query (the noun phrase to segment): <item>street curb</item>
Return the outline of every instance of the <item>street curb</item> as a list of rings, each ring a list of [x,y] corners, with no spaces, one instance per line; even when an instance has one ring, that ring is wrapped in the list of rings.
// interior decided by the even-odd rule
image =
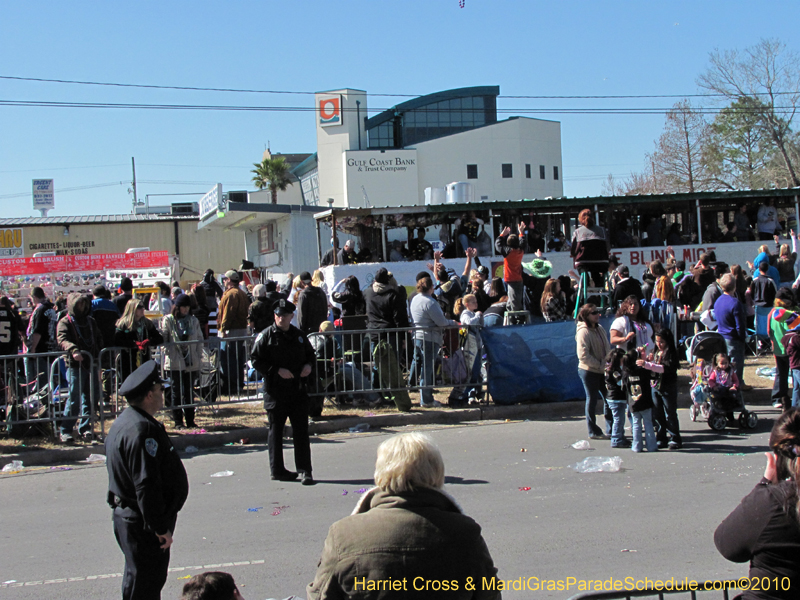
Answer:
[[[437,424],[454,424],[489,420],[524,419],[547,420],[583,416],[584,401],[535,404],[523,404],[507,406],[483,405],[477,408],[451,409],[414,409],[408,413],[394,413],[318,421],[309,424],[310,435],[326,434],[345,431],[362,424],[369,424],[369,430],[378,430],[385,427],[396,427]],[[266,427],[236,429],[231,431],[176,435],[169,436],[176,449],[183,451],[192,445],[199,450],[218,448],[231,444],[240,444],[242,440],[247,440],[247,444],[266,444],[268,432]],[[86,446],[36,450],[14,454],[0,454],[0,468],[14,460],[21,460],[24,467],[71,463],[85,460],[91,454],[105,454],[105,447],[101,442]],[[285,428],[287,435],[291,433],[291,426]]]

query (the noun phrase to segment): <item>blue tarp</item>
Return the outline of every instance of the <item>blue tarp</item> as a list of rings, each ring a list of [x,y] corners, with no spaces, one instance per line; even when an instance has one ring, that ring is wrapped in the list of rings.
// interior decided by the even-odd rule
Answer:
[[[584,388],[578,375],[578,363],[575,339],[576,321],[562,321],[557,322],[515,326],[483,328],[481,333],[489,359],[488,390],[496,404],[512,404],[528,401],[543,403],[548,402],[560,402],[585,398]],[[607,332],[613,319],[603,317],[601,324]]]

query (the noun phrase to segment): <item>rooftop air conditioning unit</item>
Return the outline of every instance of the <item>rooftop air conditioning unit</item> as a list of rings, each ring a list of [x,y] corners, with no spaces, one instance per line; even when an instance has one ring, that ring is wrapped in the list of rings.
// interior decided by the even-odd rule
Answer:
[[[171,215],[195,215],[199,214],[198,208],[196,203],[189,202],[187,203],[175,203],[171,204]]]
[[[228,191],[228,198],[229,202],[234,203],[248,203],[248,191]]]

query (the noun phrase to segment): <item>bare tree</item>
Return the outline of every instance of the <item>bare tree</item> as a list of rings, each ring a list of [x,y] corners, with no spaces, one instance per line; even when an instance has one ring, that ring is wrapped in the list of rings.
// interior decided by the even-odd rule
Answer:
[[[786,179],[792,187],[800,186],[800,180],[795,169],[796,161],[792,159],[791,142],[791,124],[800,103],[800,59],[795,52],[788,51],[783,43],[778,40],[762,39],[758,44],[740,53],[736,50],[720,52],[716,50],[710,54],[710,65],[707,71],[698,78],[698,84],[703,88],[722,95],[729,101],[742,100],[756,100],[761,107],[759,113],[764,126],[783,162],[787,175]]]
[[[703,147],[708,136],[708,124],[702,114],[694,110],[688,100],[681,100],[666,115],[665,129],[656,143],[656,149],[651,158],[655,183],[662,193],[691,192],[707,190],[711,187],[706,167],[701,159]]]

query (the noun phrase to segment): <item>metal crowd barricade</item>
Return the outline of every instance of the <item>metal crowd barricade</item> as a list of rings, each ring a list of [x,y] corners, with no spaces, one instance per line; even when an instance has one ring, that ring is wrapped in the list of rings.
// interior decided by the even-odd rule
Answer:
[[[99,400],[99,373],[96,369],[96,362],[88,352],[82,352],[85,374],[72,376],[74,390],[75,408],[73,416],[65,414],[69,406],[70,386],[70,376],[65,353],[55,352],[10,355],[0,356],[0,406],[5,406],[5,431],[14,438],[39,437],[56,437],[65,422],[73,421],[80,426],[79,433],[95,436],[98,419],[102,431],[104,416],[103,404]]]
[[[422,390],[449,389],[459,394],[469,388],[485,389],[485,377],[474,378],[462,355],[471,353],[481,362],[480,348],[469,346],[481,329],[476,326],[465,328],[455,325],[443,328],[406,328],[320,332],[308,336],[317,354],[315,371],[308,381],[308,394],[321,400],[329,398],[341,404],[350,397],[357,403],[377,405],[397,392],[418,392]],[[84,368],[89,377],[73,375],[76,414],[66,415],[70,390],[68,359],[62,352],[0,356],[0,406],[7,405],[6,429],[16,437],[35,435],[57,437],[62,421],[78,419],[80,435],[91,432],[96,440],[105,434],[105,420],[120,413],[127,405],[119,393],[120,385],[141,363],[137,348],[108,347],[102,350],[96,360],[84,352]],[[252,368],[249,356],[255,336],[241,336],[186,342],[176,342],[150,348],[151,355],[161,366],[162,376],[173,381],[165,396],[165,412],[208,407],[213,411],[230,404],[261,401],[263,397],[263,375]],[[189,368],[167,369],[166,358],[171,353],[191,358]],[[443,336],[442,347],[415,344],[415,339],[429,337],[437,332]]]
[[[468,388],[476,388],[475,396],[479,397],[486,383],[482,374],[482,351],[478,344],[479,326],[462,327],[455,324],[444,328],[429,328],[417,327],[367,330],[338,330],[314,333],[308,336],[317,356],[317,376],[309,385],[309,396],[330,398],[339,405],[350,398],[356,404],[375,404],[396,392],[416,392],[449,389],[454,402],[459,403],[458,396],[466,395]],[[473,372],[473,360],[480,362]],[[437,343],[440,335],[442,343]]]
[[[250,353],[255,336],[241,336],[224,338],[211,337],[202,341],[185,341],[173,342],[150,348],[151,358],[160,364],[162,378],[170,380],[170,387],[165,393],[165,411],[173,411],[209,407],[213,410],[227,404],[259,401],[263,399],[259,382],[261,376],[249,369]],[[125,408],[125,399],[117,392],[127,376],[142,364],[137,348],[109,347],[100,352],[100,364],[111,365],[107,388],[114,412],[118,414]]]

